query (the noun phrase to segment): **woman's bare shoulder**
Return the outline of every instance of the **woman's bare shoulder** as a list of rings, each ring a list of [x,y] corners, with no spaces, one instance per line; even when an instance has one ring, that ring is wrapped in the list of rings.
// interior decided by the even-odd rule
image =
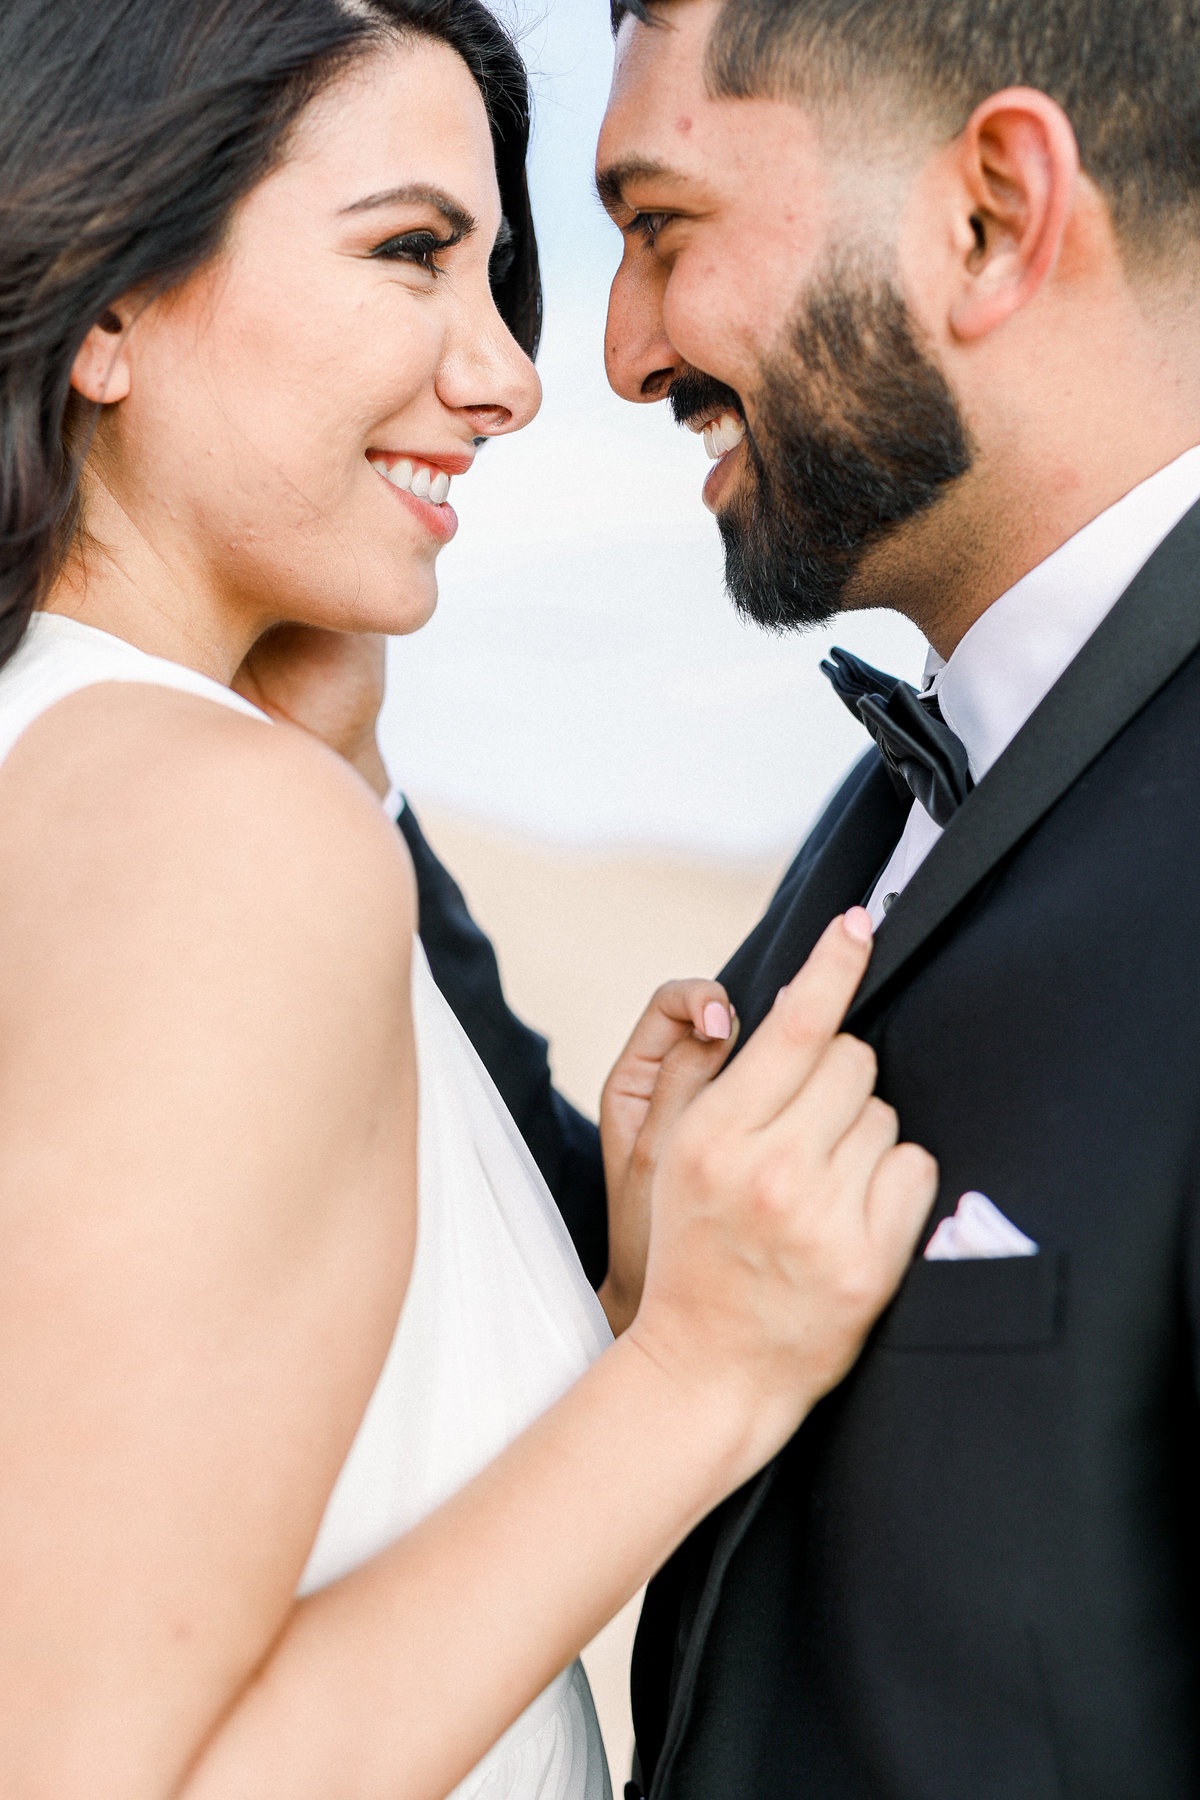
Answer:
[[[239,1112],[241,1094],[254,1090],[262,1128],[273,1119],[316,1158],[338,1154],[339,1133],[356,1131],[361,1094],[394,1085],[410,1054],[409,972],[415,907],[411,871],[402,841],[358,776],[314,739],[177,690],[114,684],[89,689],[57,704],[28,729],[0,770],[0,927],[7,950],[0,969],[0,1032],[13,1055],[19,1085],[42,1083],[48,1096],[40,1111],[56,1136],[77,1131],[80,1092],[103,1070],[110,1101],[148,1117],[159,1104],[171,1120],[162,1144],[185,1129],[177,1098],[189,1093],[192,1116],[239,1123],[252,1161],[257,1129]],[[105,1106],[98,1098],[94,1128],[104,1130]]]
[[[209,931],[254,910],[276,912],[281,951],[291,930],[327,928],[365,951],[374,944],[387,955],[408,946],[415,921],[415,898],[405,846],[362,781],[340,758],[300,730],[259,720],[191,693],[152,685],[106,681],[59,701],[28,728],[0,768],[0,802],[6,825],[0,837],[0,906],[13,924],[25,898],[30,926],[71,923],[76,930],[137,918],[143,928],[167,907],[181,923],[203,919]]]

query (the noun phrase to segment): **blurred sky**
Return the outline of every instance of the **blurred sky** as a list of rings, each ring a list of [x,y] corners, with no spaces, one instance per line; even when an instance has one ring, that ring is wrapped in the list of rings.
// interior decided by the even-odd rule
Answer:
[[[537,112],[530,175],[547,289],[542,414],[522,435],[489,447],[454,492],[461,533],[439,560],[441,600],[428,628],[394,645],[383,733],[385,755],[400,786],[466,814],[562,843],[652,846],[732,858],[773,855],[798,842],[820,801],[867,740],[817,671],[827,643],[840,641],[880,665],[915,679],[924,649],[916,631],[890,614],[849,617],[830,632],[775,639],[739,622],[723,592],[718,534],[698,495],[708,465],[700,441],[672,424],[663,406],[629,406],[610,394],[602,366],[603,310],[620,243],[591,190],[592,155],[612,63],[606,0],[500,0],[500,10],[517,26],[532,74]]]

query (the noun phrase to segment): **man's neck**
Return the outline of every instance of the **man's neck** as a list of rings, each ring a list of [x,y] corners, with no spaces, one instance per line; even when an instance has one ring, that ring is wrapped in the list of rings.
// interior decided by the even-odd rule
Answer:
[[[1200,440],[1200,419],[1137,455],[1043,470],[1038,481],[1021,474],[1008,481],[986,480],[974,469],[952,494],[872,553],[856,582],[851,602],[854,609],[885,606],[911,619],[941,657],[947,660],[968,630],[996,600],[1100,514]]]
[[[976,450],[972,467],[929,511],[900,528],[864,562],[850,603],[889,607],[909,617],[944,658],[995,601],[1110,506],[1200,442],[1200,270],[1187,263],[1143,271],[1134,278],[1115,256],[1082,296],[1067,278],[999,332],[949,354],[949,373]]]

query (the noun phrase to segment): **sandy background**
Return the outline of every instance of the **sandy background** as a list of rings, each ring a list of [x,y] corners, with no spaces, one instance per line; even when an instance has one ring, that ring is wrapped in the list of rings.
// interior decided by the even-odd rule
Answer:
[[[757,920],[782,870],[782,858],[745,865],[637,854],[570,851],[475,824],[412,795],[413,803],[432,845],[461,883],[473,912],[497,947],[507,993],[515,1010],[551,1039],[557,1085],[580,1107],[595,1117],[600,1088],[633,1023],[656,986],[669,977],[714,973]],[[618,1800],[629,1769],[633,1741],[628,1702],[628,1665],[638,1608],[635,1602],[607,1628],[584,1655],[596,1699]]]

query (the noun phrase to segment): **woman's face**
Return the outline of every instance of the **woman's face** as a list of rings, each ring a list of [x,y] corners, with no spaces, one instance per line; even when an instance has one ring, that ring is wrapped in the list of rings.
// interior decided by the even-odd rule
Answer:
[[[113,517],[228,624],[251,635],[282,619],[343,629],[407,632],[423,624],[436,605],[435,557],[457,525],[446,489],[470,470],[476,437],[515,431],[532,419],[541,398],[537,375],[494,309],[488,263],[505,238],[490,133],[480,94],[462,59],[440,42],[414,39],[376,51],[318,97],[298,124],[287,160],[250,194],[236,213],[227,250],[170,295],[137,313],[123,341],[121,386],[129,390],[102,411],[85,492],[101,543]]]

